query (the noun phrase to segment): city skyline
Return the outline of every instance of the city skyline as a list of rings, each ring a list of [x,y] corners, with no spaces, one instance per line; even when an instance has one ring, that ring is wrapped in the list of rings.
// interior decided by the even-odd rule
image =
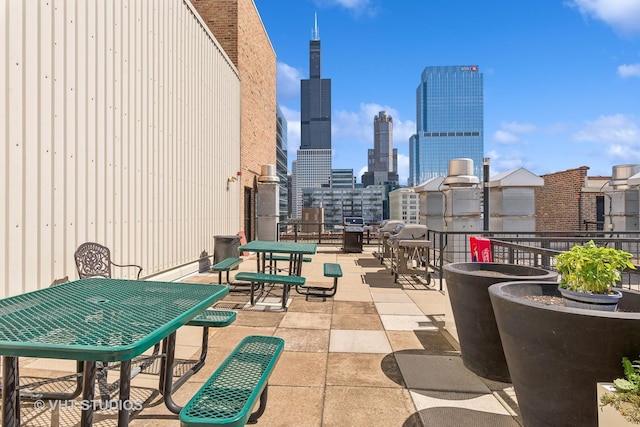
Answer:
[[[523,166],[537,175],[589,165],[589,175],[610,175],[612,166],[640,162],[640,118],[637,107],[640,91],[640,6],[622,1],[582,0],[518,3],[502,0],[488,4],[466,1],[451,4],[447,2],[415,2],[409,6],[386,0],[282,0],[278,1],[254,0],[278,58],[278,101],[289,124],[289,156],[292,161],[300,140],[299,81],[309,75],[307,49],[317,12],[319,36],[323,44],[323,75],[332,79],[332,140],[334,168],[353,168],[358,181],[367,167],[367,150],[373,146],[373,118],[382,110],[394,117],[394,148],[398,148],[398,170],[401,185],[406,185],[409,167],[409,139],[416,131],[415,93],[423,69],[428,66],[476,64],[485,74],[485,156],[491,158],[491,175]],[[420,25],[409,24],[417,19]]]

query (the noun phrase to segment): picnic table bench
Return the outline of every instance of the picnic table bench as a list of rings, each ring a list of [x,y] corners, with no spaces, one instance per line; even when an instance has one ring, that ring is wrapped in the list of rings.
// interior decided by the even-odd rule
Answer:
[[[309,296],[323,297],[324,298],[334,296],[337,291],[338,279],[343,276],[343,273],[340,265],[336,263],[325,263],[323,266],[323,272],[325,277],[333,278],[333,285],[330,287],[324,287],[307,284],[300,286],[296,286],[296,292],[304,296],[307,301]]]
[[[182,427],[210,426],[214,425],[238,427],[253,422],[262,415],[266,407],[267,398],[268,380],[284,348],[284,340],[278,337],[253,335],[244,338],[181,411],[179,416]],[[260,400],[259,408],[254,412],[250,412],[259,398]]]
[[[218,272],[219,277],[218,284],[222,284],[222,272],[226,272],[226,280],[227,284],[230,284],[229,272],[243,262],[243,259],[238,257],[229,257],[215,264],[211,268],[211,272]]]
[[[209,328],[216,328],[225,327],[234,322],[237,316],[235,311],[227,310],[210,309],[204,311],[187,323],[188,326],[202,327],[203,331],[201,349],[200,355],[198,359],[190,369],[177,380],[174,382],[173,389],[177,389],[187,381],[192,375],[196,373],[204,366],[208,350]]]
[[[236,280],[242,280],[251,282],[250,293],[250,301],[251,305],[255,305],[255,290],[259,287],[261,290],[259,297],[261,296],[264,291],[264,283],[276,284],[280,284],[284,286],[282,300],[282,308],[286,310],[286,305],[291,286],[301,286],[305,284],[306,278],[301,276],[280,275],[263,273],[249,272],[240,272],[235,276]]]

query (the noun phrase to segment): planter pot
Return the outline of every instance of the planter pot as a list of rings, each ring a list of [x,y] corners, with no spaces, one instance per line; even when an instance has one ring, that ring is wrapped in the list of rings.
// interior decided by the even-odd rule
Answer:
[[[605,382],[622,375],[621,361],[623,356],[634,357],[640,354],[640,293],[623,290],[624,297],[620,300],[618,312],[595,311],[546,304],[522,298],[526,296],[561,296],[556,284],[534,281],[521,281],[496,284],[488,288],[523,423],[526,427],[549,426],[569,426],[596,427],[598,422],[596,387],[597,382]]]
[[[499,282],[522,280],[533,280],[556,281],[557,273],[538,268],[512,264],[492,263],[462,262],[449,264],[443,267],[446,284],[460,345],[463,363],[469,370],[482,377],[501,382],[510,382],[509,372],[505,358],[488,291],[489,286]]]
[[[558,289],[563,298],[564,304],[567,307],[588,309],[589,310],[616,311],[619,300],[623,297],[621,292],[614,290],[612,294],[597,294],[574,291],[558,287]]]
[[[597,398],[598,420],[598,427],[637,427],[637,424],[633,424],[629,421],[616,409],[612,405],[602,406],[600,402],[602,397],[607,394],[615,394],[617,392],[613,383],[597,383]]]

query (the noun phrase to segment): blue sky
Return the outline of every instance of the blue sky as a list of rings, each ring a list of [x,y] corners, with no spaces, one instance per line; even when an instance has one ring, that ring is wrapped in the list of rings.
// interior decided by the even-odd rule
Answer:
[[[277,56],[277,100],[288,121],[289,161],[293,160],[300,143],[300,80],[309,76],[308,46],[317,13],[322,52],[322,77],[332,79],[332,140],[334,168],[353,168],[359,182],[367,164],[367,149],[373,148],[373,118],[380,111],[387,111],[394,119],[394,148],[398,148],[400,184],[407,185],[409,137],[416,132],[416,89],[425,66],[477,64],[484,77],[484,156],[491,158],[491,175],[520,167],[540,175],[584,166],[590,166],[589,175],[611,175],[612,166],[640,162],[640,0],[254,0]]]

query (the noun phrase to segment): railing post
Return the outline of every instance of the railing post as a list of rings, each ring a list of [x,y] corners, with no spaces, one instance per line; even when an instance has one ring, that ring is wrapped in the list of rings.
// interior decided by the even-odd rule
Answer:
[[[548,255],[542,255],[542,267],[546,266],[551,267],[551,263],[550,258]],[[547,240],[542,240],[541,245],[542,249],[550,249],[550,242]]]
[[[440,232],[439,237],[439,289],[440,291],[444,290],[442,285],[443,281],[443,264],[444,260],[443,256],[444,252],[444,233]]]

